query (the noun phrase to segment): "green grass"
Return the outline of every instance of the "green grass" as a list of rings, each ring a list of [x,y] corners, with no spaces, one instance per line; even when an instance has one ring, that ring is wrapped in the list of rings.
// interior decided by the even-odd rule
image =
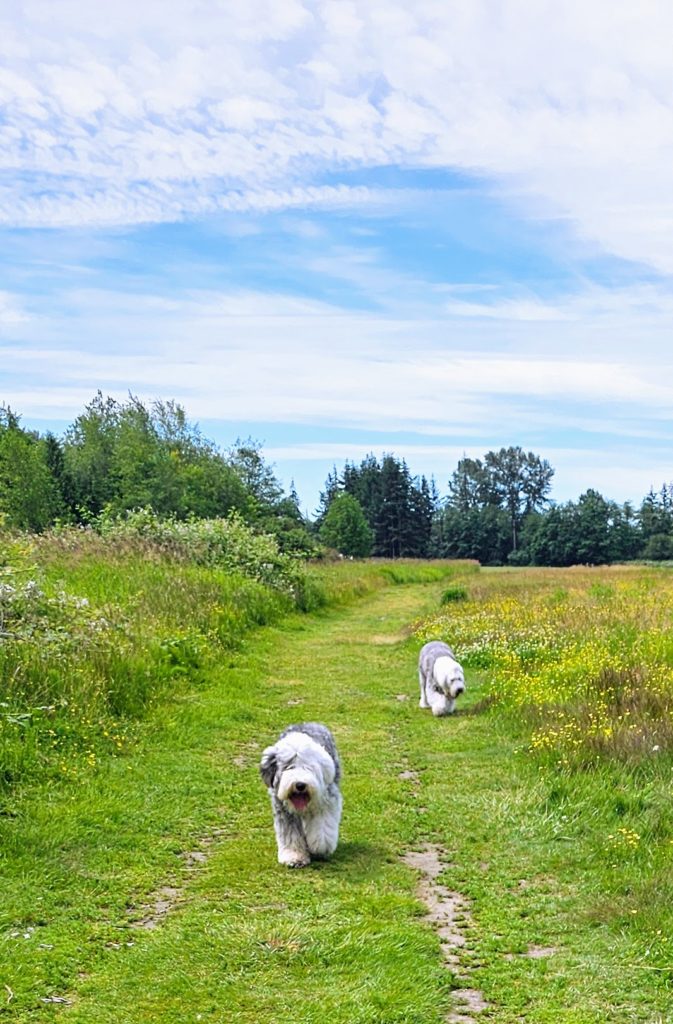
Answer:
[[[95,768],[101,758],[126,749],[140,733],[143,720],[153,707],[201,684],[222,656],[238,648],[250,631],[277,622],[298,609],[305,612],[346,604],[391,583],[446,578],[461,569],[461,563],[349,562],[310,566],[293,562],[294,591],[288,589],[285,567],[277,585],[215,565],[171,558],[146,537],[100,537],[94,533],[68,530],[8,548],[0,534],[0,811],[10,809],[15,791],[28,784],[65,777],[80,780]],[[245,561],[245,572],[255,572],[252,558]]]
[[[408,627],[439,604],[445,581],[372,589],[361,599],[308,616],[292,616],[249,635],[205,672],[199,683],[154,706],[134,744],[78,780],[28,788],[1,820],[0,1018],[18,1022],[63,1020],[73,1024],[182,1024],[186,1022],[336,1024],[442,1024],[454,1007],[452,990],[461,985],[480,989],[490,1005],[481,1020],[535,1024],[653,1024],[673,1020],[670,867],[660,843],[651,857],[645,844],[610,843],[616,825],[645,834],[646,822],[662,824],[661,794],[643,777],[614,766],[572,775],[530,762],[525,724],[485,705],[486,683],[476,670],[468,674],[468,695],[455,718],[438,720],[417,709],[416,644]],[[277,866],[270,808],[256,768],[261,750],[290,720],[325,720],[335,733],[344,765],[344,814],[341,845],[332,861],[293,873]],[[400,862],[404,851],[430,840],[442,846],[448,867],[439,881],[470,898],[472,918],[463,959],[472,972],[463,982],[443,965],[437,937],[416,897],[416,876]],[[175,906],[151,931],[130,926],[165,885],[180,891]],[[554,947],[553,956],[538,960],[525,955],[532,946]],[[190,868],[183,854],[196,850],[206,856]],[[418,783],[398,777],[409,769],[418,773]],[[66,997],[68,1005],[43,1003],[50,996]]]

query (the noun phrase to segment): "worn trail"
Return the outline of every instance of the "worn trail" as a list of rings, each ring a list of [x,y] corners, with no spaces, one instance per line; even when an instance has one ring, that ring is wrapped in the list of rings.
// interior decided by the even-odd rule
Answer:
[[[223,1024],[439,1024],[478,1021],[595,1024],[602,1020],[600,984],[562,943],[564,915],[572,914],[574,894],[558,883],[552,871],[554,848],[531,821],[537,796],[517,773],[513,741],[479,705],[479,680],[468,677],[468,693],[457,716],[438,720],[417,708],[416,645],[409,641],[409,624],[439,600],[437,585],[390,587],[346,609],[263,631],[197,690],[159,711],[144,745],[129,759],[116,761],[83,787],[22,808],[13,838],[17,850],[36,837],[35,816],[59,822],[53,841],[34,848],[34,876],[14,880],[12,912],[18,929],[32,926],[29,939],[4,937],[0,1019],[27,1022],[60,1020],[72,1024],[179,1024],[200,1021]],[[296,872],[277,866],[270,810],[257,770],[260,752],[286,724],[304,719],[325,721],[335,733],[344,767],[342,839],[333,860]],[[538,994],[550,986],[559,992],[553,1017],[543,1007]],[[648,1019],[624,1015],[617,1007],[611,1021]]]

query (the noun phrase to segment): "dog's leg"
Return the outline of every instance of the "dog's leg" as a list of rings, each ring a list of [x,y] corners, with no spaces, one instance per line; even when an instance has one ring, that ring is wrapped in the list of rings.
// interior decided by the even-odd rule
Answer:
[[[420,696],[419,707],[424,709],[429,707],[426,695],[426,689],[427,681],[425,671],[421,665],[419,669]]]
[[[430,706],[434,717],[442,717],[452,712],[456,702],[447,697],[444,693],[432,688],[430,691]]]
[[[320,812],[313,816],[307,816],[304,820],[304,825],[307,844],[311,855],[319,857],[326,857],[332,854],[336,848],[338,841],[339,829],[342,807],[342,797],[338,788],[330,785],[326,800]]]
[[[274,826],[278,848],[278,862],[289,867],[296,868],[304,867],[310,863],[310,855],[301,822],[297,817],[289,813],[278,798],[272,795]]]

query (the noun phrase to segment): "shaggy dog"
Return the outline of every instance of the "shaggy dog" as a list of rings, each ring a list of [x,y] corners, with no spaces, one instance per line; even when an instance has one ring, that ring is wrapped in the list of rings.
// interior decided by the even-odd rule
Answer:
[[[440,641],[430,641],[424,645],[420,652],[419,658],[420,708],[430,707],[434,716],[443,716],[454,711],[456,699],[465,691],[465,682],[462,668],[455,658],[453,650],[445,643]]]
[[[309,864],[312,857],[326,857],[333,853],[337,845],[342,806],[342,799],[339,784],[341,773],[340,763],[333,737],[329,729],[322,724],[309,722],[290,726],[283,731],[276,743],[263,751],[260,766],[260,773],[271,797],[279,863],[294,868],[301,868]]]

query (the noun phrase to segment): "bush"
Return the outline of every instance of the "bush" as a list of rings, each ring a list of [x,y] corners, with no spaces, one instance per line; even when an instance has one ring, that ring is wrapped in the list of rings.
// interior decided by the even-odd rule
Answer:
[[[440,605],[445,605],[454,602],[467,600],[468,594],[467,589],[464,587],[455,585],[446,589],[443,593],[440,599]]]
[[[92,526],[105,538],[114,542],[140,541],[153,547],[162,554],[177,560],[222,568],[245,576],[284,592],[293,597],[300,591],[304,582],[304,572],[301,558],[280,552],[277,538],[267,533],[257,533],[245,523],[238,513],[234,512],[227,517],[207,520],[192,518],[185,521],[159,517],[150,509],[139,509],[121,514],[105,512],[92,521]]]

